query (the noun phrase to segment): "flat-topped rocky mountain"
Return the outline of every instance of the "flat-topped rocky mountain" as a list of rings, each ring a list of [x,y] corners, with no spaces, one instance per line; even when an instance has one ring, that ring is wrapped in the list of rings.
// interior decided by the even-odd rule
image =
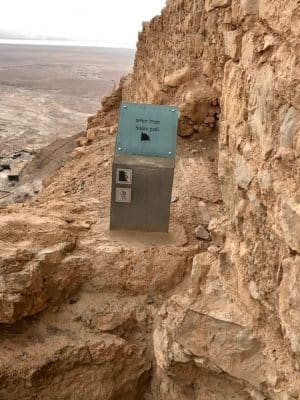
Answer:
[[[300,78],[299,74],[300,4],[294,0],[169,0],[161,14],[145,24],[139,38],[133,71],[124,77],[110,95],[102,99],[101,109],[88,120],[87,128],[67,161],[58,171],[44,179],[42,193],[29,202],[0,209],[0,378],[0,398],[6,400],[76,399],[101,400],[290,400],[300,399],[300,159]],[[108,230],[112,159],[119,106],[121,101],[179,105],[180,110],[178,144],[170,232],[164,235],[121,232],[112,233]]]

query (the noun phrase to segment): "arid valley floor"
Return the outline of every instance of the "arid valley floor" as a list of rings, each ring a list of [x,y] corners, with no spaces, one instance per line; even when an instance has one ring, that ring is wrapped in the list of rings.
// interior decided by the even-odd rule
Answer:
[[[119,79],[123,75],[130,69],[133,61],[134,50],[85,47],[36,46],[18,45],[6,45],[0,44],[0,156],[8,155],[15,151],[25,148],[36,149],[48,144],[57,138],[75,134],[85,129],[86,118],[98,109],[100,99],[104,94],[108,94]]]

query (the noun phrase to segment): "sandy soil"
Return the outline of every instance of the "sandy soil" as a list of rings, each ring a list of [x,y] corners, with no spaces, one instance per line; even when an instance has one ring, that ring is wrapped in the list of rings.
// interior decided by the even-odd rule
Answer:
[[[134,54],[133,50],[73,47],[37,46],[7,45],[0,45],[0,155],[8,155],[14,151],[24,148],[38,149],[59,138],[75,134],[85,128],[86,118],[97,111],[101,97],[110,92],[114,85],[131,68]]]

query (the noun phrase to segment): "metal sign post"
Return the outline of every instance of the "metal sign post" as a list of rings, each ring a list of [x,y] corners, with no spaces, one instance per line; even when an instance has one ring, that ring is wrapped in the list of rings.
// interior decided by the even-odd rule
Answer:
[[[175,163],[178,111],[178,107],[128,103],[123,102],[120,107],[119,122],[113,166],[112,179],[110,230],[117,230],[125,229],[158,232],[168,232],[171,200]]]

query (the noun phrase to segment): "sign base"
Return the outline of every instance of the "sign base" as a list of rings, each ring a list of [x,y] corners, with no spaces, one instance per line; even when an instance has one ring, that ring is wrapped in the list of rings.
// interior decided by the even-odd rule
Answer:
[[[124,155],[116,155],[113,163],[111,209],[110,230],[132,230],[154,232],[168,232],[169,226],[170,208],[175,162],[173,158],[148,157]]]

